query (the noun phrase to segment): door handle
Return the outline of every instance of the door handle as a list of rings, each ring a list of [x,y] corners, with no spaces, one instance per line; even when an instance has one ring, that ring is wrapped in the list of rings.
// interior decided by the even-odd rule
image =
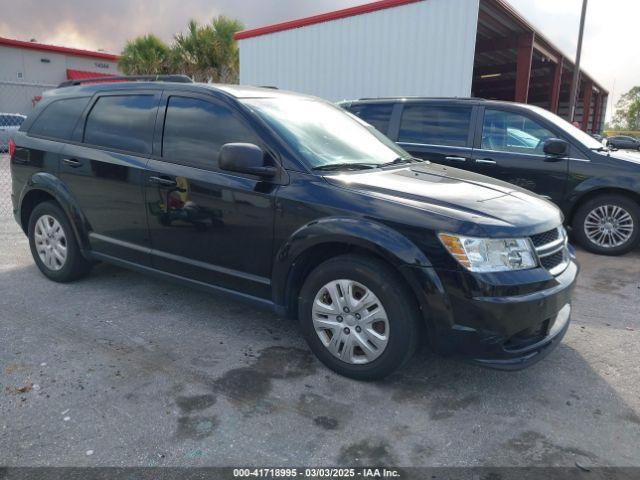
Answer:
[[[475,159],[475,163],[481,164],[494,165],[498,162],[495,161],[490,159]]]
[[[149,182],[156,185],[166,187],[175,187],[178,185],[177,184],[176,180],[168,178],[162,177],[152,176],[148,178]]]
[[[64,158],[63,161],[64,164],[68,165],[73,168],[77,168],[81,166],[82,166],[82,162],[76,159],[72,158]]]
[[[445,160],[450,161],[462,162],[466,162],[467,159],[463,157],[451,156],[447,156],[446,155]]]

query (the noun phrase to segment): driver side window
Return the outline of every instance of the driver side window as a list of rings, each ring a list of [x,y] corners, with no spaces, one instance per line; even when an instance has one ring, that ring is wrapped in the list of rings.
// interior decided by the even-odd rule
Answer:
[[[529,118],[519,114],[500,110],[486,109],[484,117],[482,137],[482,149],[509,152],[535,154],[543,155],[544,142],[548,139],[557,137],[553,133]]]

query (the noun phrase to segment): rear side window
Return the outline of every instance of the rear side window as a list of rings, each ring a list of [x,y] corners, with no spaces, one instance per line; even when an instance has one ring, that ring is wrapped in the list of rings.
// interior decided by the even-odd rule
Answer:
[[[47,106],[45,108],[35,121],[28,133],[61,140],[70,140],[75,126],[79,118],[89,101],[89,97],[83,97],[81,98],[73,98],[54,101]]]
[[[237,142],[259,144],[259,140],[255,134],[234,117],[231,110],[224,106],[204,100],[185,97],[173,96],[169,98],[164,127],[162,156],[174,162],[205,169],[210,169],[217,166],[218,153],[223,144]]]
[[[349,111],[373,126],[385,135],[388,133],[389,125],[394,105],[391,103],[386,103],[384,104],[364,104],[354,105],[349,108]]]
[[[441,106],[421,104],[410,104],[404,106],[401,122],[398,141],[401,142],[462,147],[467,146],[471,115],[471,107],[457,106]]]
[[[99,98],[93,107],[87,118],[84,134],[84,142],[93,145],[144,154],[151,154],[154,123],[157,105],[155,95],[127,95],[105,96]]]

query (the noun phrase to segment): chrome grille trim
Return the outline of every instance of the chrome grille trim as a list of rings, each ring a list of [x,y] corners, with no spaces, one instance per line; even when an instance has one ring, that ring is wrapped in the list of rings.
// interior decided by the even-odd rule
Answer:
[[[561,262],[557,265],[548,269],[549,273],[556,276],[563,272],[568,267],[570,259],[567,246],[568,244],[568,237],[565,229],[561,226],[557,227],[558,233],[558,239],[543,245],[535,247],[536,254],[538,258],[538,262],[542,267],[542,259],[555,254],[560,251],[563,253]]]

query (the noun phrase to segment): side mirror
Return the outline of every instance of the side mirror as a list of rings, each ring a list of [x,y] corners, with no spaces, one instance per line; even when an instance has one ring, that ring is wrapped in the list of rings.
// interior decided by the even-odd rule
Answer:
[[[555,138],[550,138],[545,141],[543,146],[543,150],[545,154],[552,156],[558,156],[556,157],[566,156],[569,150],[569,146],[567,142],[563,140]]]
[[[270,166],[266,166],[264,160],[265,155],[262,149],[256,145],[247,143],[227,143],[222,146],[219,153],[219,167],[224,170],[270,178],[275,176],[277,172],[277,168]]]

